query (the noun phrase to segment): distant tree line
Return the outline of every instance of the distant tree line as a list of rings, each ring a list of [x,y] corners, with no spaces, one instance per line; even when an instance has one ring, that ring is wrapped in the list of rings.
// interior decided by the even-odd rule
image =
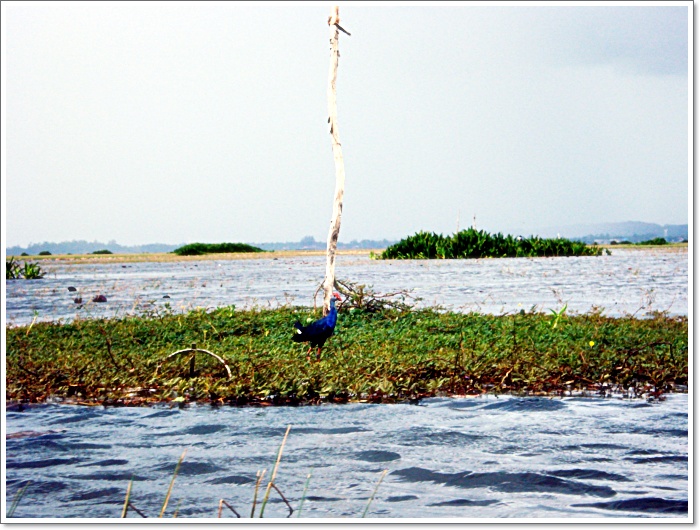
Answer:
[[[170,253],[181,247],[186,246],[184,243],[176,245],[159,243],[128,246],[119,244],[113,240],[106,244],[98,241],[89,242],[85,240],[76,240],[57,243],[46,242],[30,245],[26,247],[16,246],[6,247],[7,256],[34,255],[81,254],[103,254],[107,253],[122,254],[155,253]],[[282,242],[252,243],[249,245],[264,250],[326,250],[326,241],[316,241],[313,236],[306,236],[299,241],[293,242]],[[342,250],[353,249],[383,249],[396,241],[385,240],[365,240],[353,240],[347,243],[339,242],[337,247]]]

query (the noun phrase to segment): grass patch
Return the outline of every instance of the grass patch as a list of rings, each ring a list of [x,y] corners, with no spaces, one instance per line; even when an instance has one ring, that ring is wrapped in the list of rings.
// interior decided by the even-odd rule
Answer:
[[[290,307],[271,310],[235,310],[233,306],[207,311],[116,319],[79,320],[69,324],[45,323],[6,328],[6,397],[8,401],[42,402],[53,395],[78,402],[111,405],[137,405],[160,401],[282,405],[353,401],[392,402],[443,394],[477,394],[485,392],[548,393],[577,389],[597,391],[613,385],[638,388],[653,387],[665,392],[688,382],[688,317],[669,317],[659,313],[647,319],[610,318],[597,314],[569,316],[562,311],[551,314],[529,313],[502,316],[442,312],[431,309],[406,311],[388,310],[373,312],[340,309],[336,335],[327,342],[320,362],[306,362],[306,347],[291,341],[293,321],[321,316],[308,308]],[[195,345],[221,356],[231,370],[231,377],[219,360],[209,355],[180,355],[164,360],[170,353]]]
[[[434,259],[532,257],[559,256],[600,256],[604,250],[596,245],[591,246],[579,241],[574,241],[562,238],[545,239],[534,236],[529,238],[515,237],[498,233],[494,235],[471,228],[449,236],[421,231],[390,246],[379,255],[379,259]]]
[[[262,249],[249,245],[241,243],[221,243],[215,244],[195,243],[185,245],[174,250],[173,253],[180,256],[190,256],[217,253],[251,253],[264,252]]]

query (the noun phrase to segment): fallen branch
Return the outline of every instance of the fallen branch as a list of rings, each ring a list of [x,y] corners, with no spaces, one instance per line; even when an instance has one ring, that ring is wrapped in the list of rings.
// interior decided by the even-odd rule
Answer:
[[[409,290],[402,290],[381,294],[374,291],[371,286],[360,284],[346,280],[335,280],[334,285],[335,289],[345,298],[339,307],[356,309],[371,313],[393,309],[401,311],[409,311],[415,308],[415,304],[406,303],[407,298],[417,302],[422,299],[412,296]],[[321,285],[314,295],[314,309],[316,295],[322,287]]]
[[[190,377],[194,377],[195,357],[197,353],[204,353],[213,357],[223,364],[228,374],[228,379],[232,378],[231,370],[223,358],[207,350],[197,348],[195,343],[193,343],[191,348],[177,351],[172,353],[163,359],[158,365],[154,374],[154,378],[156,376],[163,363],[174,356],[187,353],[194,353],[190,360]]]

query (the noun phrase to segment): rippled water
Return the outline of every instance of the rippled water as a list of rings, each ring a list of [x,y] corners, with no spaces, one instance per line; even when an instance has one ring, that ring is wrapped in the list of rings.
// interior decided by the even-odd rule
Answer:
[[[377,292],[386,293],[406,289],[422,299],[421,306],[441,305],[449,309],[497,314],[534,308],[539,311],[560,310],[566,303],[568,313],[603,309],[605,315],[643,314],[649,311],[667,311],[673,315],[688,315],[688,248],[639,250],[626,249],[614,250],[611,256],[592,257],[455,260],[416,260],[374,261],[368,257],[338,256],[336,273],[339,278],[374,287]],[[70,320],[76,317],[118,316],[163,308],[167,303],[174,311],[234,304],[239,307],[313,304],[312,296],[325,275],[325,256],[228,260],[91,264],[41,263],[49,273],[43,280],[7,281],[7,323],[13,325],[29,324],[33,320]],[[107,303],[92,303],[92,299],[101,293],[107,298]],[[75,297],[82,297],[83,304],[74,303]]]
[[[287,425],[292,425],[276,481],[293,508],[298,508],[308,472],[312,474],[302,512],[303,517],[360,517],[384,468],[389,470],[370,508],[370,517],[415,518],[534,518],[688,517],[688,395],[669,395],[665,401],[653,403],[622,399],[485,397],[457,399],[430,398],[417,405],[348,404],[287,408],[246,408],[195,406],[183,409],[159,407],[107,409],[45,404],[7,413],[7,505],[27,480],[32,480],[14,515],[18,517],[119,517],[129,479],[133,476],[132,502],[150,518],[159,514],[178,457],[187,449],[166,514],[171,515],[178,505],[180,517],[215,518],[222,497],[242,515],[249,517],[257,470],[267,469],[268,477]],[[285,517],[290,513],[274,491],[265,516]],[[236,517],[226,509],[223,516]]]
[[[383,470],[389,470],[372,504],[369,516],[391,518],[537,518],[688,517],[688,395],[671,395],[661,402],[615,399],[486,397],[462,399],[428,399],[415,406],[358,404],[289,408],[100,408],[86,408],[53,404],[6,410],[6,499],[9,505],[19,489],[31,481],[14,515],[21,518],[119,517],[129,479],[134,476],[133,504],[152,518],[158,514],[179,456],[188,449],[167,511],[170,516],[178,505],[180,517],[214,518],[222,497],[244,516],[249,516],[257,470],[270,470],[287,425],[293,425],[276,482],[293,507],[298,508],[307,474],[312,473],[303,509],[306,517],[360,517]],[[534,308],[542,312],[568,304],[568,313],[602,309],[609,316],[664,311],[674,315],[688,315],[688,250],[649,250],[614,250],[611,257],[420,261],[373,261],[363,257],[339,256],[336,272],[340,278],[372,286],[381,293],[411,288],[426,306],[438,304],[453,310],[498,313]],[[146,312],[169,307],[176,312],[196,307],[308,305],[325,272],[323,256],[252,260],[83,265],[41,263],[49,273],[42,281],[7,281],[7,324],[28,324],[34,319],[51,321]],[[288,509],[274,492],[265,516],[286,517]],[[98,294],[106,295],[107,303],[90,302]],[[85,303],[73,303],[79,295]]]

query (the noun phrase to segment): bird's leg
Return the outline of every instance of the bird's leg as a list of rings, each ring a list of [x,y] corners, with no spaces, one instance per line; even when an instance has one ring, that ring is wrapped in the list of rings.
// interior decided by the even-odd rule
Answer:
[[[320,361],[321,349],[322,348],[318,347],[316,355],[316,358],[317,362]]]
[[[308,350],[306,355],[307,359],[307,362],[311,362],[310,353],[312,349],[311,345]]]

